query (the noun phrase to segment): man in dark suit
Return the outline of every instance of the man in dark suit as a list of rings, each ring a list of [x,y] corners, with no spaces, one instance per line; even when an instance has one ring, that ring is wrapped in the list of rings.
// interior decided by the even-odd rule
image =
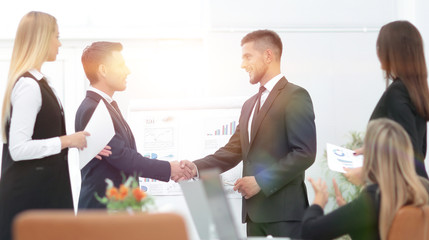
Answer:
[[[243,177],[236,181],[234,188],[243,195],[242,207],[242,221],[247,223],[247,236],[260,236],[269,235],[299,238],[300,224],[304,211],[308,206],[307,192],[304,182],[304,171],[314,163],[316,152],[316,134],[312,101],[306,90],[289,82],[280,72],[280,62],[282,51],[282,43],[280,38],[275,32],[268,30],[259,30],[248,34],[242,39],[242,66],[249,74],[251,84],[260,84],[260,91],[245,102],[242,109],[238,127],[228,143],[213,154],[193,162],[195,165],[185,160],[181,163],[194,169],[193,176],[196,176],[199,170],[217,167],[223,172],[229,170],[243,160]]]
[[[105,179],[108,178],[112,180],[117,187],[123,181],[122,174],[130,175],[136,174],[139,176],[151,178],[167,182],[171,177],[178,178],[189,178],[191,173],[191,169],[184,167],[182,169],[177,161],[170,162],[146,158],[136,151],[136,144],[132,132],[112,97],[115,92],[125,90],[127,76],[130,72],[125,62],[121,53],[122,47],[121,43],[103,42],[95,42],[84,50],[82,57],[82,62],[86,75],[89,80],[91,85],[88,90],[85,98],[76,113],[75,128],[83,130],[89,121],[96,107],[101,100],[105,103],[112,119],[115,131],[115,135],[108,144],[111,148],[111,155],[100,160],[93,158],[82,170],[82,181],[79,202],[79,209],[90,208],[104,208],[105,206],[98,202],[94,196],[94,192],[101,196],[105,194],[106,186]]]

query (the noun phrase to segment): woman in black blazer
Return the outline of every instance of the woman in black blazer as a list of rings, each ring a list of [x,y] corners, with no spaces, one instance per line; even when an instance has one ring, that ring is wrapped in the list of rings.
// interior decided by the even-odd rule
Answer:
[[[386,81],[386,90],[383,94],[372,113],[370,120],[381,118],[388,118],[400,124],[410,136],[414,151],[415,166],[417,174],[423,177],[428,178],[424,163],[427,149],[427,122],[429,119],[429,92],[427,80],[427,70],[424,53],[422,37],[416,27],[407,21],[394,21],[383,26],[380,31],[376,44],[377,48],[377,54],[381,64],[381,68],[385,71]],[[347,169],[345,175],[352,183],[358,185],[362,184],[358,180],[361,173],[361,168]],[[362,153],[363,149],[354,150],[357,155]]]
[[[0,240],[11,240],[11,227],[13,219],[19,212],[29,209],[64,208],[73,208],[73,204],[68,165],[68,147],[82,148],[86,147],[86,132],[79,132],[66,136],[64,114],[61,103],[50,86],[48,80],[41,72],[41,67],[45,61],[55,61],[60,45],[57,21],[53,16],[40,12],[30,12],[23,17],[19,25],[16,35],[2,111],[2,128],[4,143],[2,161],[2,175],[0,181]]]
[[[323,209],[328,200],[328,194],[326,184],[320,180],[316,182],[309,178],[315,192],[314,202],[305,212],[302,224],[302,239],[332,239],[347,234],[351,236],[353,240],[360,239],[370,240],[375,239],[386,239],[395,214],[402,206],[409,205],[420,207],[429,203],[429,182],[415,173],[413,155],[413,148],[409,136],[399,124],[386,118],[379,119],[370,121],[364,141],[364,164],[362,170],[362,179],[365,183],[365,187],[356,199],[326,215],[323,214]]]
[[[381,28],[377,41],[377,53],[381,64],[381,68],[386,72],[386,86],[390,80],[394,81],[387,88],[375,108],[369,120],[385,117],[395,121],[401,125],[409,135],[413,146],[415,157],[415,165],[418,175],[428,178],[424,163],[427,145],[427,125],[426,123],[429,119],[429,91],[427,81],[427,70],[424,53],[422,37],[416,27],[407,21],[396,21],[387,24]]]

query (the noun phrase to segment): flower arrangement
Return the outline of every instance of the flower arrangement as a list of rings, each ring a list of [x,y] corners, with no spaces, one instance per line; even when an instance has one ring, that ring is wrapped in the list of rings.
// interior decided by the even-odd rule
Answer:
[[[105,205],[108,210],[119,211],[145,211],[149,210],[150,206],[153,206],[154,204],[152,197],[145,192],[141,190],[137,181],[136,177],[130,176],[125,180],[125,175],[124,180],[122,184],[118,188],[114,186],[113,180],[107,179],[105,180],[107,184],[106,193],[104,197],[100,197],[96,192],[94,197],[101,203]]]

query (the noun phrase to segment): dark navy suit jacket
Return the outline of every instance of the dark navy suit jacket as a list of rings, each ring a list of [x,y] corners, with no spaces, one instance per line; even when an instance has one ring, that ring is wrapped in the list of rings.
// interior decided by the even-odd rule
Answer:
[[[104,101],[112,119],[115,131],[115,135],[108,144],[111,148],[112,153],[109,157],[105,157],[101,160],[94,158],[81,170],[82,179],[80,196],[78,205],[79,209],[92,208],[104,208],[105,206],[100,203],[95,199],[94,195],[96,192],[100,196],[105,196],[106,184],[105,179],[109,177],[117,187],[123,181],[122,173],[128,176],[136,174],[139,176],[151,178],[163,181],[169,181],[171,172],[171,168],[168,161],[157,160],[144,157],[137,152],[134,137],[127,124],[109,103],[98,94],[92,91],[87,91],[86,97],[81,104],[76,113],[75,126],[75,131],[80,131],[84,130],[100,100]]]

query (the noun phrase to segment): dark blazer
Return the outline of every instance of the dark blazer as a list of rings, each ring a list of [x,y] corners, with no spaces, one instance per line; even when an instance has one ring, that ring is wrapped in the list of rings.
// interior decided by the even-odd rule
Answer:
[[[414,105],[411,100],[407,89],[403,82],[399,79],[393,81],[383,94],[376,106],[371,116],[370,120],[381,118],[388,118],[400,124],[405,129],[409,136],[413,145],[415,156],[415,164],[418,175],[428,178],[424,163],[425,155],[426,157],[427,139],[427,127],[426,120],[418,114]]]
[[[319,205],[313,204],[307,209],[302,222],[302,239],[315,239],[319,240],[336,238],[346,234],[349,234],[353,240],[357,240],[360,239],[365,240],[380,239],[378,225],[378,221],[380,206],[378,185],[373,184],[363,189],[359,196],[351,202],[337,209],[326,215],[324,215],[324,211]]]
[[[380,239],[379,229],[378,225],[379,221],[380,203],[380,195],[379,186],[375,183],[364,188],[357,198],[345,205],[324,216],[323,209],[318,205],[314,204],[307,209],[304,216],[302,224],[302,239],[315,239],[320,240],[337,238],[343,235],[349,234],[353,240],[365,240]],[[429,193],[429,184],[428,179],[420,178],[425,188]]]
[[[24,160],[16,162],[12,160],[9,150],[9,146],[6,142],[3,149],[3,157],[2,161],[9,163],[7,167],[2,174],[0,182],[0,239],[5,240],[11,239],[11,233],[12,219],[19,213],[25,210],[32,209],[55,209],[64,208],[73,209],[73,203],[68,165],[68,148],[64,149],[59,153],[39,159]],[[32,139],[45,139],[65,135],[66,131],[63,110],[59,104],[56,96],[48,84],[45,79],[37,80],[29,73],[27,73],[22,76],[32,78],[39,84],[41,93],[42,105],[40,110],[36,118]],[[6,133],[9,140],[9,124],[7,124],[7,131]],[[13,108],[10,113],[13,114]]]
[[[199,170],[217,167],[223,172],[235,166],[243,159],[243,176],[254,176],[261,190],[258,194],[247,200],[243,198],[242,211],[242,221],[245,222],[247,215],[253,222],[262,223],[285,221],[301,221],[304,211],[308,205],[307,193],[304,181],[304,171],[314,163],[316,152],[316,134],[312,101],[306,90],[289,82],[283,77],[274,87],[260,110],[249,142],[248,128],[249,118],[254,107],[256,99],[256,95],[247,100],[243,106],[236,131],[225,146],[221,148],[214,153],[194,162]]]
[[[111,148],[112,153],[109,157],[105,157],[101,160],[94,158],[81,170],[82,179],[80,196],[79,201],[79,209],[88,208],[106,208],[94,198],[95,192],[100,196],[104,196],[106,189],[105,179],[108,178],[114,182],[115,186],[119,186],[123,179],[121,174],[132,175],[136,174],[139,176],[151,178],[167,182],[170,178],[171,170],[170,165],[168,161],[164,161],[146,158],[137,152],[134,137],[128,125],[108,102],[98,94],[91,91],[87,91],[86,97],[81,104],[76,114],[75,127],[76,131],[80,131],[84,130],[100,100],[104,101],[112,119],[115,131],[115,135],[108,144]]]

